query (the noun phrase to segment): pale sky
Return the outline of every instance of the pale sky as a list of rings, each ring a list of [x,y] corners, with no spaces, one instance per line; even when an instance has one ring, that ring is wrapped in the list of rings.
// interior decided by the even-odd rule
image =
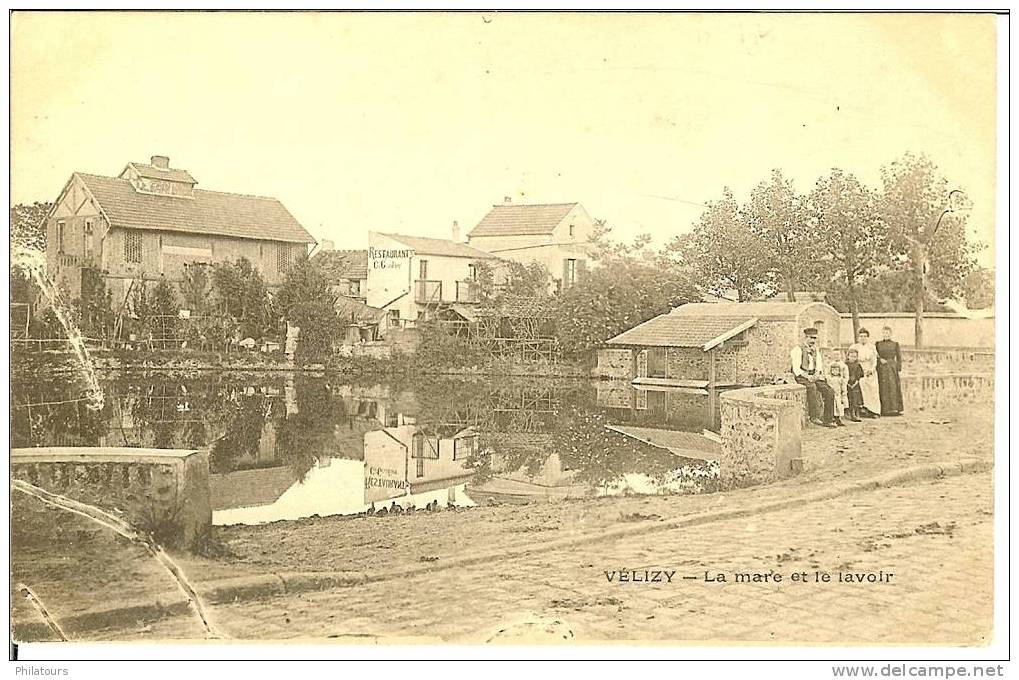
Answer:
[[[365,247],[369,229],[448,238],[453,219],[464,234],[507,194],[517,202],[581,202],[593,216],[607,219],[619,240],[650,232],[658,245],[690,228],[702,208],[729,184],[741,200],[777,166],[804,191],[832,167],[841,167],[877,187],[880,167],[908,151],[925,152],[972,201],[971,231],[986,243],[993,239],[995,163],[995,17],[967,15],[438,14],[20,13],[12,20],[12,203],[54,200],[73,170],[116,176],[126,163],[162,154],[197,178],[200,188],[274,196],[317,238],[334,240],[338,247]],[[989,248],[980,261],[993,264]]]

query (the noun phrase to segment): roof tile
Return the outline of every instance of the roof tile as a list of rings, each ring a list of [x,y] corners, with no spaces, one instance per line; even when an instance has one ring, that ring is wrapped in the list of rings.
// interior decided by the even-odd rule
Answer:
[[[314,243],[315,239],[306,231],[277,199],[195,189],[193,197],[164,196],[137,192],[128,180],[81,173],[76,173],[96,199],[114,227],[179,232],[300,243]]]
[[[694,348],[700,348],[712,340],[741,325],[753,321],[752,316],[713,317],[698,318],[681,316],[673,314],[663,314],[607,340],[608,345],[627,345]]]
[[[462,243],[445,239],[441,239],[401,235],[389,233],[379,233],[381,235],[399,242],[413,249],[417,255],[430,255],[484,259],[497,259],[494,255],[477,249]]]
[[[315,253],[311,258],[331,280],[336,281],[343,279],[367,279],[367,250],[327,250]]]
[[[578,203],[516,205],[495,205],[489,212],[469,234],[470,237],[519,235],[532,235],[551,234],[555,228]]]

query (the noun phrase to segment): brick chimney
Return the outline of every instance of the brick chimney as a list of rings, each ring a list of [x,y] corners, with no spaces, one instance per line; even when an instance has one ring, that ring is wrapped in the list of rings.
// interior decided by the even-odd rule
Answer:
[[[169,169],[169,159],[167,156],[155,155],[151,157],[151,165],[158,168],[165,169]]]
[[[453,242],[460,242],[460,231],[458,221],[454,220],[452,224],[451,237]]]
[[[511,205],[512,203],[512,197],[510,196],[505,196],[503,200],[504,205]]]

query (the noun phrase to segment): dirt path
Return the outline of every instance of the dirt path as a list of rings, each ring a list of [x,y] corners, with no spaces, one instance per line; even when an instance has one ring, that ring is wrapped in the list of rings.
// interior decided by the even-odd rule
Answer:
[[[368,571],[418,563],[471,550],[494,550],[613,528],[629,522],[738,508],[822,489],[827,483],[849,481],[917,465],[967,458],[991,459],[993,448],[993,414],[986,408],[968,406],[953,413],[940,411],[854,424],[835,430],[810,427],[804,434],[803,448],[807,463],[804,474],[781,483],[739,491],[699,496],[643,496],[530,502],[526,504],[490,505],[464,510],[379,517],[315,518],[256,526],[217,527],[216,537],[233,557],[226,560],[185,560],[209,579],[270,571]]]
[[[840,483],[914,466],[966,458],[988,460],[992,459],[992,410],[970,406],[956,410],[908,414],[902,418],[867,422],[836,430],[810,428],[804,433],[805,472],[796,478],[757,488],[700,496],[641,496],[483,506],[466,510],[355,518],[315,518],[251,527],[219,527],[214,534],[218,549],[215,557],[175,556],[197,586],[230,577],[300,571],[347,571],[359,573],[407,568],[475,552],[491,552],[616,529],[635,522],[672,519],[696,513],[737,509],[806,494]],[[58,619],[125,602],[148,601],[172,608],[180,596],[160,567],[125,542],[75,517],[15,497],[12,595],[19,581],[31,586]],[[127,621],[115,631],[83,630],[68,632],[93,639],[139,636],[201,637],[201,629],[186,616],[150,623]],[[648,565],[664,554],[662,535],[675,536],[676,545],[683,544],[692,533],[669,531],[647,537],[640,559],[636,553],[616,561]],[[461,582],[478,569],[472,567],[422,578],[421,593],[447,592],[445,582]],[[593,565],[596,557],[607,557],[606,546],[588,544],[566,552],[571,560]],[[311,635],[314,626],[276,629],[271,626],[246,633],[238,621],[240,635]],[[457,596],[474,611],[491,605],[479,594]],[[25,603],[15,602],[15,620],[32,620],[34,614]],[[583,591],[581,602],[599,602],[619,595]],[[345,630],[374,635],[386,632],[370,626],[362,630],[348,621]],[[556,601],[568,604],[574,596],[554,588],[557,577],[551,580]],[[378,584],[364,590],[386,598],[391,587]],[[890,489],[873,493],[875,507],[894,494]],[[990,495],[990,476],[983,475],[981,495]],[[557,605],[538,608],[542,615],[554,615]],[[429,631],[412,627],[400,630],[415,636]],[[499,573],[511,574],[513,567],[498,564]],[[745,537],[735,529],[730,538],[738,543]],[[448,629],[449,636],[467,635],[463,630]],[[940,516],[932,520],[943,523],[958,520]],[[706,532],[703,545],[710,547],[712,534]],[[514,601],[509,591],[503,604],[507,607]],[[684,559],[705,558],[695,551]],[[586,572],[569,577],[588,579]],[[273,618],[269,609],[258,615]],[[813,537],[823,542],[828,534]]]

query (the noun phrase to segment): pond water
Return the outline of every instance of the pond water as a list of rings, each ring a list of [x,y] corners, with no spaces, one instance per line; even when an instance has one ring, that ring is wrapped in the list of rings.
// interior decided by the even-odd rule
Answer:
[[[208,449],[214,524],[253,524],[302,517],[463,507],[493,501],[623,494],[700,493],[716,488],[719,416],[717,394],[678,390],[637,390],[627,382],[496,378],[474,382],[433,376],[398,384],[354,384],[330,377],[208,372],[185,378],[140,373],[102,382],[106,400],[102,411],[89,410],[81,386],[71,379],[12,384],[12,446],[99,446]]]

